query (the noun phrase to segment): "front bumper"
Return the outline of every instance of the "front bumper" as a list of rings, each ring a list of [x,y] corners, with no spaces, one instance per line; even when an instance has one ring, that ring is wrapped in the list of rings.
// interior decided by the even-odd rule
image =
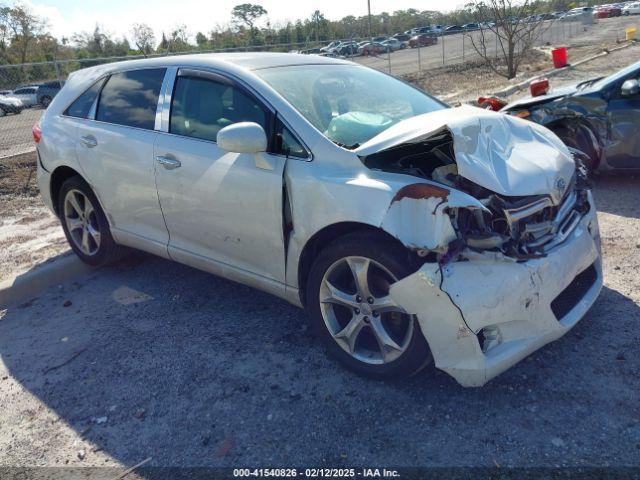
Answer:
[[[24,108],[25,107],[21,106],[9,104],[2,104],[0,106],[6,113],[10,113],[19,114]]]
[[[602,286],[602,270],[599,233],[595,207],[589,193],[590,210],[566,240],[549,251],[546,257],[519,263],[505,257],[490,253],[471,255],[468,261],[453,262],[441,268],[437,263],[426,263],[415,273],[395,283],[390,290],[391,297],[408,312],[416,315],[423,333],[429,344],[437,367],[450,374],[463,386],[481,386],[542,346],[562,336],[582,318],[597,298]],[[575,279],[583,272],[592,274],[586,285],[582,282],[579,289],[574,288],[585,275]],[[552,305],[562,291],[562,308],[558,309],[558,300]]]

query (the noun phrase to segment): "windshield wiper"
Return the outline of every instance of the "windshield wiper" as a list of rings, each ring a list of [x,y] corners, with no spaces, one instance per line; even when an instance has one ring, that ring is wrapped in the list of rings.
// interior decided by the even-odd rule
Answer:
[[[579,90],[580,90],[592,85],[603,78],[605,78],[602,76],[598,77],[584,81],[580,83],[575,87]]]
[[[358,148],[360,145],[360,143],[356,143],[352,145],[348,145],[343,143],[337,142],[333,142],[337,145],[343,148],[351,150]]]

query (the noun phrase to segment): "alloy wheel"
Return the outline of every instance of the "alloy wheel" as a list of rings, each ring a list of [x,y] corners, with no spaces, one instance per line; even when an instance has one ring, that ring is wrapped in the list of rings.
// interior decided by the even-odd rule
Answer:
[[[88,197],[78,189],[72,189],[67,192],[64,201],[64,219],[70,237],[78,249],[86,255],[91,256],[96,254],[99,249],[101,240],[101,235],[96,212],[94,207]]]
[[[397,280],[391,272],[376,261],[365,257],[349,256],[339,260],[328,268],[322,280],[319,295],[320,307],[325,326],[336,342],[343,350],[356,359],[365,363],[377,365],[390,363],[400,357],[408,348],[414,333],[414,318],[396,304],[389,295],[389,288]]]

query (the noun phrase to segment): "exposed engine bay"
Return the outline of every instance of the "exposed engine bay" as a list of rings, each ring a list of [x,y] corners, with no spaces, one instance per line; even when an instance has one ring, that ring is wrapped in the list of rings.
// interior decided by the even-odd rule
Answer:
[[[577,165],[573,177],[567,182],[563,179],[559,179],[555,188],[561,191],[555,200],[551,195],[509,196],[496,193],[473,182],[459,174],[455,156],[453,134],[446,126],[436,133],[363,157],[362,161],[369,168],[388,172],[407,174],[426,179],[459,190],[476,198],[485,208],[448,208],[447,213],[450,217],[458,238],[449,244],[447,250],[439,259],[442,264],[456,259],[464,249],[481,252],[488,251],[499,252],[506,256],[519,261],[546,256],[546,251],[563,242],[577,225],[590,208],[586,193],[591,187],[586,171],[581,165],[578,152],[572,152]]]

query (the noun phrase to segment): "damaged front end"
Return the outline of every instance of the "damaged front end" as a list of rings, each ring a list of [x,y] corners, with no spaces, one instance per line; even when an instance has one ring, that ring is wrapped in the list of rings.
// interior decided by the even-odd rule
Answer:
[[[479,386],[543,345],[563,334],[581,318],[598,295],[602,282],[598,225],[586,172],[574,162],[569,151],[551,134],[547,135],[539,126],[525,127],[521,121],[494,114],[457,117],[426,134],[411,138],[405,135],[402,141],[359,157],[369,168],[422,178],[422,182],[408,185],[397,192],[381,226],[425,260],[418,271],[393,285],[390,294],[408,312],[416,315],[433,353],[436,366],[448,372],[465,386]]]

